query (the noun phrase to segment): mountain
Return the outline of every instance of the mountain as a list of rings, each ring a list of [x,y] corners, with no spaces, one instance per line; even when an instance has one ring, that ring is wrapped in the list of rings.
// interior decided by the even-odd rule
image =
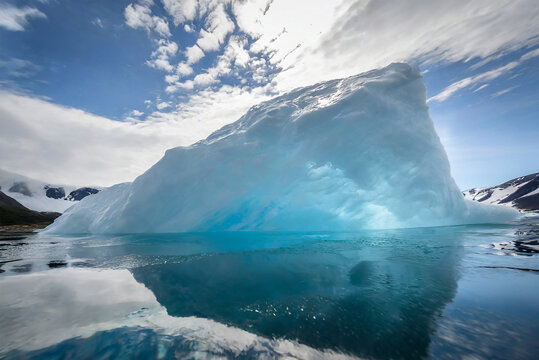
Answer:
[[[539,173],[536,173],[519,177],[508,181],[496,186],[481,188],[473,188],[462,192],[465,198],[474,201],[487,204],[503,205],[510,206],[523,211],[535,211],[539,210]]]
[[[52,223],[55,219],[62,214],[55,212],[39,212],[31,210],[25,207],[17,201],[0,191],[0,226],[9,225],[26,225],[35,224],[46,225]]]
[[[393,64],[388,67],[343,79],[329,81],[298,89],[255,106],[237,121],[222,128],[196,144],[168,150],[160,161],[133,182],[113,186],[68,209],[47,231],[61,233],[121,233],[247,230],[348,230],[427,226],[504,221],[514,218],[517,213],[511,209],[483,205],[465,200],[451,176],[448,159],[428,113],[425,85],[419,71],[406,64]]]
[[[63,212],[68,208],[73,205],[74,201],[78,201],[89,195],[95,194],[101,190],[101,188],[89,187],[78,188],[74,186],[53,184],[29,178],[25,176],[0,169],[0,190],[26,207],[39,212],[44,211]]]

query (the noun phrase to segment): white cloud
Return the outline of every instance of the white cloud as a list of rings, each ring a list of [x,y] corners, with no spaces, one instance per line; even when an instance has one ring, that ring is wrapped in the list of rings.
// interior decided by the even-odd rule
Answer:
[[[238,25],[244,32],[253,36],[254,37],[258,37],[262,35],[264,31],[264,27],[260,19],[262,19],[272,2],[272,0],[253,0],[241,2],[243,1],[234,2],[232,9]]]
[[[199,46],[195,45],[192,46],[187,48],[185,52],[188,64],[192,64],[198,62],[205,55],[203,51],[201,50]]]
[[[157,104],[157,109],[160,110],[161,110],[171,107],[171,104],[168,102],[161,102]]]
[[[171,84],[177,82],[179,80],[179,76],[177,75],[166,75],[165,77],[165,81],[169,84]]]
[[[247,43],[246,39],[238,36],[232,36],[229,41],[227,47],[225,48],[224,55],[226,56],[235,64],[239,66],[244,67],[248,64],[251,58],[248,52],[244,47]],[[263,64],[258,62],[259,66],[265,65],[265,59]]]
[[[204,73],[202,74],[198,74],[193,80],[195,85],[203,86],[207,86],[215,83],[219,81],[212,75],[208,73]]]
[[[21,78],[27,78],[33,75],[38,71],[41,70],[41,66],[39,66],[27,60],[16,58],[12,58],[8,60],[0,60],[0,69],[5,73],[12,77]]]
[[[124,15],[126,19],[126,24],[131,27],[135,29],[140,28],[150,29],[153,25],[153,20],[150,8],[148,7],[137,4],[129,4],[124,11]]]
[[[521,56],[520,60],[523,61],[529,60],[535,57],[538,57],[539,55],[539,48],[535,48],[537,49],[530,51],[522,56]]]
[[[186,24],[184,26],[184,31],[189,32],[187,33],[191,33],[195,31],[190,25]]]
[[[517,88],[518,88],[518,84],[517,86],[514,86],[504,89],[493,94],[490,96],[493,98],[506,94],[512,91]]]
[[[150,2],[146,2],[142,4],[130,4],[125,8],[124,13],[127,25],[135,29],[142,28],[149,32],[152,30],[156,31],[159,35],[167,37],[171,35],[167,22],[163,19],[157,16],[152,16],[150,7],[152,3]]]
[[[135,109],[131,111],[130,114],[132,116],[138,117],[144,114],[145,113]]]
[[[480,91],[486,88],[487,86],[488,88],[488,84],[483,84],[473,91],[475,93]]]
[[[123,122],[111,120],[76,109],[65,107],[34,98],[4,92],[0,92],[0,151],[0,168],[5,169],[47,181],[77,185],[111,185],[118,182],[129,181],[144,171],[161,157],[167,148],[192,142],[192,136],[187,128],[183,130],[171,123]]]
[[[207,51],[218,50],[220,46],[224,41],[227,35],[233,31],[235,26],[234,23],[227,14],[225,10],[224,4],[220,3],[209,13],[206,19],[206,24],[207,30],[202,29],[199,34],[199,38],[197,44],[202,50]]]
[[[35,8],[29,7],[18,8],[14,6],[7,4],[2,4],[0,7],[0,26],[8,30],[13,31],[24,31],[26,26],[28,25],[28,19],[33,18],[48,18],[45,14],[39,10]]]
[[[509,63],[505,65],[489,71],[484,72],[474,76],[465,78],[454,83],[445,88],[444,90],[436,95],[429,98],[426,102],[436,101],[441,102],[446,100],[459,91],[465,88],[471,87],[476,84],[486,82],[495,79],[518,66],[519,62],[514,61]]]
[[[195,18],[197,11],[197,0],[162,0],[165,9],[172,18],[176,26],[189,20],[193,20]]]
[[[154,29],[159,35],[167,37],[171,35],[168,24],[165,20],[159,17],[155,16],[153,18],[154,25]]]
[[[176,70],[179,75],[183,76],[187,76],[193,73],[193,71],[192,67],[185,63],[179,63]]]
[[[159,46],[156,50],[151,53],[151,59],[146,62],[149,66],[157,69],[166,71],[171,73],[174,69],[174,66],[170,64],[169,58],[175,56],[178,51],[178,46],[175,42],[162,39],[158,41]]]
[[[503,66],[469,77],[460,80],[448,86],[441,92],[429,98],[427,102],[435,101],[442,102],[453,96],[457,92],[463,89],[471,87],[477,84],[485,83],[506,74],[517,67],[523,62],[539,55],[539,51],[536,49],[521,56],[519,60],[511,62]],[[482,90],[483,86],[475,90],[477,91]],[[498,95],[504,94],[502,93]]]
[[[332,1],[313,1],[303,0],[289,1],[275,0],[266,12],[263,1],[250,6],[248,2],[236,3],[233,8],[238,26],[256,39],[250,51],[268,55],[272,64],[279,66],[283,70],[273,79],[282,91],[324,80],[347,76],[398,61],[412,61],[426,64],[461,61],[474,58],[484,58],[500,53],[507,53],[533,43],[539,34],[539,7],[535,5],[535,0],[477,0],[472,2],[461,0],[447,1],[418,0],[413,2],[384,0]]]
[[[202,29],[199,34],[199,37],[197,41],[197,44],[202,50],[207,51],[211,51],[218,50],[220,46],[219,38],[213,33]]]

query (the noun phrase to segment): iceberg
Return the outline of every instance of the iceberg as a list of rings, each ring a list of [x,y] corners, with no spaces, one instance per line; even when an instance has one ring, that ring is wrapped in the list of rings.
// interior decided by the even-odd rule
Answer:
[[[433,226],[510,221],[518,213],[510,209],[473,203],[464,198],[451,176],[449,162],[428,112],[425,84],[418,70],[406,64],[397,63],[384,68],[343,79],[329,81],[298,89],[255,106],[237,121],[216,131],[207,138],[187,147],[179,147],[168,150],[162,159],[133,182],[116,185],[81,201],[56,220],[46,231],[58,233],[126,233],[232,231],[326,231]]]

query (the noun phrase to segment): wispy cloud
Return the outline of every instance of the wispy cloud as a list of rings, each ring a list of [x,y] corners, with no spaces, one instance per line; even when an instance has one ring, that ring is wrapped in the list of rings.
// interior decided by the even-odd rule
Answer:
[[[16,58],[12,58],[8,60],[0,60],[0,69],[6,74],[12,77],[19,78],[26,78],[30,77],[40,70],[41,66],[35,64],[27,60]]]
[[[0,4],[0,26],[8,30],[13,31],[24,31],[29,22],[29,19],[34,18],[42,18],[46,19],[47,17],[45,14],[36,8],[30,7],[17,8],[17,7],[7,4]]]
[[[518,88],[518,85],[517,85],[499,91],[491,95],[492,98],[494,98],[508,93],[512,91],[517,88]]]
[[[448,86],[438,94],[431,97],[426,101],[428,102],[434,101],[443,102],[459,91],[476,85],[488,82],[508,73],[517,67],[523,62],[539,55],[539,49],[536,49],[521,56],[517,61],[513,61],[503,66],[469,77],[460,80]],[[473,92],[477,92],[487,86],[489,84],[484,84]],[[496,96],[501,95],[502,93]]]
[[[104,26],[102,20],[98,17],[94,19],[91,23],[96,26],[102,29],[104,28]]]

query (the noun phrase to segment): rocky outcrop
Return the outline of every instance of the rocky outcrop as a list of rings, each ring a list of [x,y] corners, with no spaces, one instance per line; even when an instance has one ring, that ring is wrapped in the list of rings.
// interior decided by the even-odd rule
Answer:
[[[75,190],[71,192],[70,193],[67,198],[68,200],[75,201],[79,201],[86,197],[90,195],[96,194],[100,191],[97,189],[88,187],[84,187]]]
[[[46,190],[46,196],[49,198],[57,199],[61,199],[65,197],[65,191],[63,187],[51,187],[47,185],[44,189]]]

